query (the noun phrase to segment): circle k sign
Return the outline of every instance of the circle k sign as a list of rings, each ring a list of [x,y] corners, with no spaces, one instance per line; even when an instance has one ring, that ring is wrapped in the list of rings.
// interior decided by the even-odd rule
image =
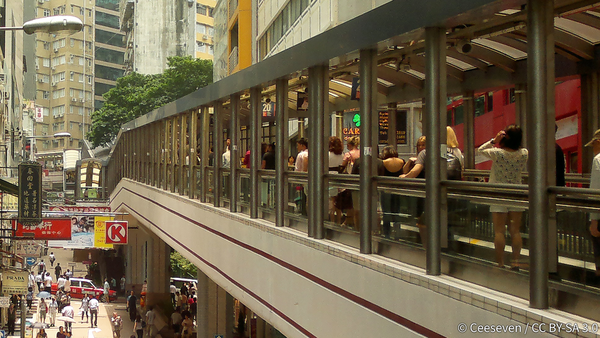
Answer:
[[[106,244],[127,244],[128,240],[128,221],[106,221]]]

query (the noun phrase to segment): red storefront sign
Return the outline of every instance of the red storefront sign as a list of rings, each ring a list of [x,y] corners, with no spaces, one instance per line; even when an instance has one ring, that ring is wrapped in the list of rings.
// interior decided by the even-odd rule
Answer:
[[[33,226],[25,226],[13,220],[13,227],[15,230],[15,237],[20,237],[28,239],[43,240],[71,240],[71,220],[67,218],[63,219],[43,219],[40,224]]]

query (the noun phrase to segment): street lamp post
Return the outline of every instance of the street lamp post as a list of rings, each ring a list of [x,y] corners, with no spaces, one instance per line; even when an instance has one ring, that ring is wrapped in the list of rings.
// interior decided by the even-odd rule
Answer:
[[[72,34],[82,30],[83,23],[79,18],[72,16],[49,16],[28,21],[23,24],[23,26],[9,27],[0,27],[0,31],[15,31],[22,30],[29,35],[36,33],[59,33],[64,32],[70,34]],[[21,321],[20,334],[21,338],[25,338],[26,318],[26,313],[25,302],[21,301]],[[24,299],[24,295],[22,295],[22,299]]]
[[[41,139],[67,138],[71,138],[71,134],[68,132],[59,132],[52,135],[48,135],[38,136],[34,135],[30,136],[26,136],[25,138],[31,140],[30,147],[30,158],[29,156],[30,161],[35,161],[34,151],[36,143],[36,140]],[[26,142],[24,142],[23,151],[23,159],[25,156],[26,146]]]

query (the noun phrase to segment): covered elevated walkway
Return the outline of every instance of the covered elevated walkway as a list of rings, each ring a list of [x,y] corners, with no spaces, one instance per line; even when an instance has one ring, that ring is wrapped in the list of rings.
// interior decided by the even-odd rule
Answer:
[[[528,324],[554,322],[588,324],[600,320],[596,310],[600,297],[585,213],[598,209],[600,192],[580,187],[587,183],[587,175],[569,175],[569,187],[555,187],[555,83],[578,79],[581,84],[577,132],[580,173],[590,167],[591,153],[581,147],[599,126],[597,44],[600,40],[598,13],[594,1],[403,1],[395,0],[122,126],[106,171],[113,210],[130,212],[133,221],[158,238],[146,253],[151,267],[166,259],[164,242],[187,257],[208,277],[288,337],[418,336],[458,336],[458,323],[516,324],[524,331]],[[513,88],[515,98],[506,101],[516,112],[503,118],[505,122],[523,124],[530,156],[527,185],[504,185],[466,180],[486,173],[475,170],[477,137],[493,128],[477,129],[474,99],[478,93]],[[376,174],[381,109],[395,112],[405,103],[423,101],[422,125],[428,148],[426,180],[381,177]],[[528,209],[520,231],[525,239],[521,272],[496,267],[493,262],[493,237],[489,209],[491,203]],[[357,111],[361,141],[361,169],[359,175],[328,175],[327,139],[331,135],[343,136],[336,116],[345,111]],[[463,96],[462,140],[465,157],[465,181],[447,181],[441,153],[448,120],[448,96]],[[344,227],[327,217],[329,188],[357,191],[355,228]],[[298,134],[306,133],[310,142],[308,174],[288,171],[290,118],[298,125]],[[394,220],[392,236],[382,236],[377,201],[380,192],[401,195],[401,207]],[[276,170],[260,170],[261,141],[276,141]],[[261,101],[268,98],[277,103],[274,120],[267,123],[276,135],[265,133]],[[427,232],[421,239],[416,228],[418,199],[424,198]],[[309,110],[297,110],[296,96],[308,89]],[[360,101],[349,100],[352,79],[360,78]],[[229,138],[231,167],[224,169],[220,154]],[[398,148],[410,153],[418,135],[412,132]],[[167,282],[149,284],[152,293],[167,293]],[[295,192],[307,191],[306,209],[298,206]],[[241,168],[239,159],[250,149],[250,168]],[[209,147],[215,148],[214,166],[209,166]],[[413,125],[422,120],[412,114]],[[397,139],[390,136],[387,143],[396,144]],[[202,331],[203,338],[215,332]]]

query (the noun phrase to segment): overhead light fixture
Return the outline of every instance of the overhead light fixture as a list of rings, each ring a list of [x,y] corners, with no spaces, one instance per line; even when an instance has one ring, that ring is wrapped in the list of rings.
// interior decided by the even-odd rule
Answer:
[[[406,55],[402,55],[402,57],[401,59],[397,59],[396,70],[397,72],[400,71],[406,72],[410,70],[411,70],[410,59],[409,57],[407,60]]]
[[[472,44],[470,40],[459,40],[455,47],[459,53],[464,54],[469,54],[472,52],[473,48]]]

